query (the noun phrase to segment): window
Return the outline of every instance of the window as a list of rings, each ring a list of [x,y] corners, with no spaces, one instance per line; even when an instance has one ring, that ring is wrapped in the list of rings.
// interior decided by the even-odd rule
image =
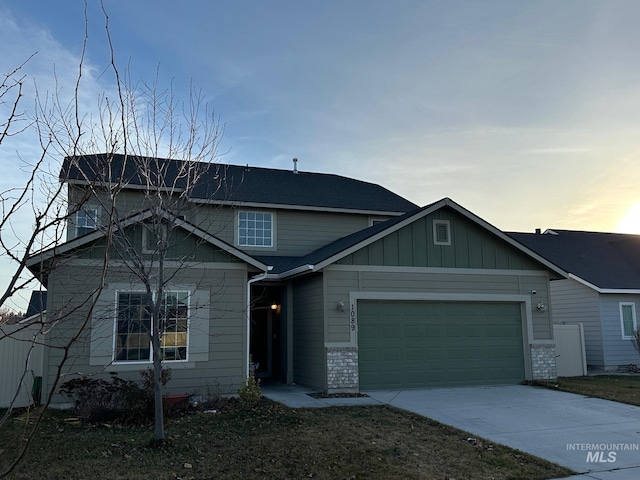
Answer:
[[[273,217],[272,213],[262,212],[256,212],[240,211],[238,215],[238,245],[242,246],[261,247],[273,247]]]
[[[631,339],[634,335],[634,333],[637,327],[636,320],[635,303],[620,303],[620,313],[621,321],[622,339]]]
[[[76,212],[76,237],[90,233],[97,229],[98,214],[98,210],[95,208],[85,208]]]
[[[147,293],[139,292],[117,292],[117,305],[115,361],[122,362],[147,362],[152,360],[152,349],[150,335],[152,324]],[[162,360],[177,361],[187,360],[187,340],[189,313],[189,292],[164,292],[164,298],[159,307],[159,317],[161,333],[161,342]]]
[[[433,237],[435,245],[451,245],[450,221],[446,220],[433,220]]]

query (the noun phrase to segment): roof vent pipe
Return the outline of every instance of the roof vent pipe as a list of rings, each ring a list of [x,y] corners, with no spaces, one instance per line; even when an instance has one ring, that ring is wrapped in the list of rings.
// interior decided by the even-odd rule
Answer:
[[[298,174],[298,170],[297,166],[298,160],[297,158],[293,158],[293,172],[294,174]]]
[[[541,234],[541,230],[540,228],[536,228],[535,231],[536,234]]]

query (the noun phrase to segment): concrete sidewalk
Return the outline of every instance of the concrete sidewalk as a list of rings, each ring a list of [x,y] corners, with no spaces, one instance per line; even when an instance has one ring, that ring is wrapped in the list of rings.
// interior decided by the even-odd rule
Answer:
[[[295,408],[319,407],[335,405],[359,405],[386,404],[415,413],[458,428],[477,436],[533,454],[581,473],[571,479],[640,480],[640,407],[540,388],[520,385],[448,388],[396,391],[368,391],[369,398],[344,398],[316,399],[308,396],[314,391],[297,386],[273,385],[262,390],[266,397]]]

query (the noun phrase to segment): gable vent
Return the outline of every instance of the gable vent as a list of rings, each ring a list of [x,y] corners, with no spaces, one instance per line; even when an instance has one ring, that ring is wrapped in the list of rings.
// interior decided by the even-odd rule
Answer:
[[[446,220],[433,220],[434,244],[437,245],[451,245],[451,240],[450,221]]]

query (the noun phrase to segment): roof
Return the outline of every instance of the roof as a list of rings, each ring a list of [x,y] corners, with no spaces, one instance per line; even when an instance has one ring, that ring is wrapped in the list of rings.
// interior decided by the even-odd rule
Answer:
[[[464,208],[449,198],[445,198],[439,201],[407,213],[399,217],[391,219],[337,240],[303,257],[257,257],[262,261],[273,266],[272,273],[278,274],[282,277],[286,277],[320,270],[326,266],[390,234],[411,223],[444,207],[449,207],[520,251],[530,257],[561,278],[567,278],[567,273],[557,266],[522,244],[517,242],[500,230]]]
[[[164,159],[117,155],[98,154],[65,158],[60,176],[61,181],[72,183],[84,183],[98,181],[115,183],[122,179],[129,188],[142,188],[149,182],[160,188],[186,189],[190,175],[187,171],[196,172],[198,179],[190,193],[190,200],[195,202],[224,203],[285,208],[325,210],[347,212],[368,212],[382,214],[398,215],[417,208],[415,204],[379,185],[338,175],[266,168]],[[142,175],[145,169],[150,175]],[[142,163],[144,169],[139,168]]]
[[[41,313],[46,310],[47,298],[47,291],[32,291],[28,307],[26,312],[23,318],[28,318]]]
[[[508,233],[511,237],[539,254],[568,272],[574,277],[604,293],[608,290],[619,290],[640,289],[640,235],[579,231],[552,229],[542,234],[524,233]]]

